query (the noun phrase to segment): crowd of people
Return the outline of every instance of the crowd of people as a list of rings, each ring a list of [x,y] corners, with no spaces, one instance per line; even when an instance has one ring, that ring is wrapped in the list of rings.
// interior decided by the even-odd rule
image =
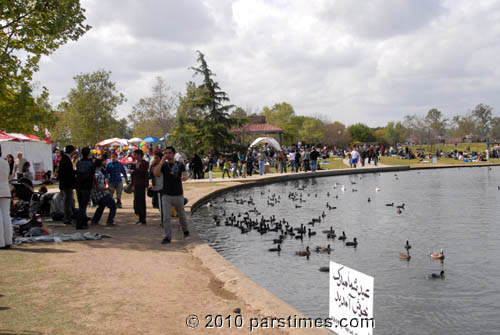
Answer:
[[[186,155],[170,146],[163,151],[157,150],[146,161],[144,153],[140,148],[133,151],[133,159],[120,163],[120,154],[115,151],[104,150],[100,155],[91,155],[91,151],[88,147],[84,148],[76,155],[78,157],[76,165],[73,159],[76,151],[70,144],[60,156],[57,173],[60,191],[64,198],[64,223],[68,225],[73,224],[73,192],[75,188],[79,207],[77,219],[75,225],[76,229],[89,229],[89,224],[98,225],[105,209],[109,209],[106,225],[115,226],[114,219],[118,208],[122,208],[121,194],[124,188],[123,181],[127,184],[126,189],[129,193],[133,193],[133,205],[134,211],[137,216],[137,224],[146,226],[146,194],[150,195],[153,199],[153,207],[160,209],[162,224],[165,230],[165,236],[162,243],[170,243],[172,237],[171,222],[171,208],[174,207],[179,218],[185,236],[189,236],[189,232],[184,207],[184,200],[182,182],[189,178],[184,164]],[[92,218],[87,218],[87,206],[93,202],[97,208]]]

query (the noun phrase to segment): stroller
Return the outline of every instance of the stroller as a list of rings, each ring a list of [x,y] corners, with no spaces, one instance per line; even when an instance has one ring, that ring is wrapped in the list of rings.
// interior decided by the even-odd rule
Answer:
[[[13,180],[9,183],[15,188],[12,192],[12,196],[13,200],[11,203],[11,207],[10,212],[11,217],[31,217],[30,208],[30,204],[32,197],[34,193],[33,183],[28,178],[22,178],[18,180]]]

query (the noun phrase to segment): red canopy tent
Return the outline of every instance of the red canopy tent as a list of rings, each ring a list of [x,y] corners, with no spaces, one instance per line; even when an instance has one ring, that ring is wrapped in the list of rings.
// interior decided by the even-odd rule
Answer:
[[[9,135],[6,133],[2,131],[0,131],[0,141],[18,141],[18,139]]]

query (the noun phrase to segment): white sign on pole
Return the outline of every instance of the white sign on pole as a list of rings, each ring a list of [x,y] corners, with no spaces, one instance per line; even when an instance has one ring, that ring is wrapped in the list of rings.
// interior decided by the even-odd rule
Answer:
[[[373,312],[374,278],[340,264],[330,261],[330,291],[329,314],[333,325],[330,329],[336,333],[342,335],[372,335],[374,326]]]

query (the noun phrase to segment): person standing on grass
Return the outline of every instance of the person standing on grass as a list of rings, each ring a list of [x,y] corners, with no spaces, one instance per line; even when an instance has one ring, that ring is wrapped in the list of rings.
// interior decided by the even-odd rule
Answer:
[[[140,149],[136,149],[134,152],[134,157],[136,161],[135,170],[133,171],[131,176],[134,189],[134,213],[138,216],[138,220],[135,224],[146,224],[146,189],[149,183],[148,174],[148,163],[143,159],[144,155],[143,151]]]
[[[65,152],[62,156],[59,165],[58,173],[59,179],[59,188],[64,197],[64,224],[68,225],[72,225],[73,205],[74,199],[73,194],[73,190],[75,183],[76,177],[71,158],[71,156],[75,150],[74,146],[69,145],[65,147]]]
[[[111,151],[111,160],[106,166],[105,172],[105,176],[108,181],[110,188],[114,189],[116,193],[116,208],[122,208],[121,198],[123,187],[122,174],[127,184],[128,183],[128,179],[126,171],[122,163],[118,161],[118,157],[115,151]]]
[[[185,237],[190,235],[187,225],[187,220],[184,208],[184,199],[182,182],[187,180],[188,176],[184,164],[181,162],[174,160],[175,150],[172,146],[168,146],[165,150],[164,154],[159,164],[157,164],[153,170],[153,175],[156,176],[163,175],[163,180],[162,199],[161,203],[162,207],[162,212],[166,214],[162,216],[162,221],[165,231],[165,236],[161,243],[164,244],[170,243],[172,238],[171,215],[171,207],[175,208]]]
[[[94,184],[95,167],[92,161],[89,157],[90,153],[90,149],[88,147],[84,147],[81,152],[83,158],[79,160],[76,166],[76,190],[79,209],[76,227],[76,229],[84,229],[88,228],[87,221],[87,207],[90,201],[91,191]]]
[[[2,158],[1,145],[0,147],[0,249],[7,249],[11,247],[12,243],[13,236],[13,232],[10,215],[10,210],[11,194],[9,186],[9,163]]]
[[[227,172],[228,178],[230,178],[229,168],[229,164],[230,164],[228,160],[225,158],[223,162],[223,171],[222,178],[223,180],[226,172]]]
[[[104,161],[100,159],[96,159],[95,163],[95,167],[96,171],[94,177],[94,183],[91,194],[92,198],[97,204],[97,208],[90,222],[94,225],[98,224],[102,216],[105,207],[108,207],[110,210],[107,220],[107,225],[111,226],[115,226],[114,219],[116,212],[116,205],[111,192],[113,190],[106,186],[105,181],[105,177],[103,172],[104,168]],[[82,229],[81,227],[76,229]]]

